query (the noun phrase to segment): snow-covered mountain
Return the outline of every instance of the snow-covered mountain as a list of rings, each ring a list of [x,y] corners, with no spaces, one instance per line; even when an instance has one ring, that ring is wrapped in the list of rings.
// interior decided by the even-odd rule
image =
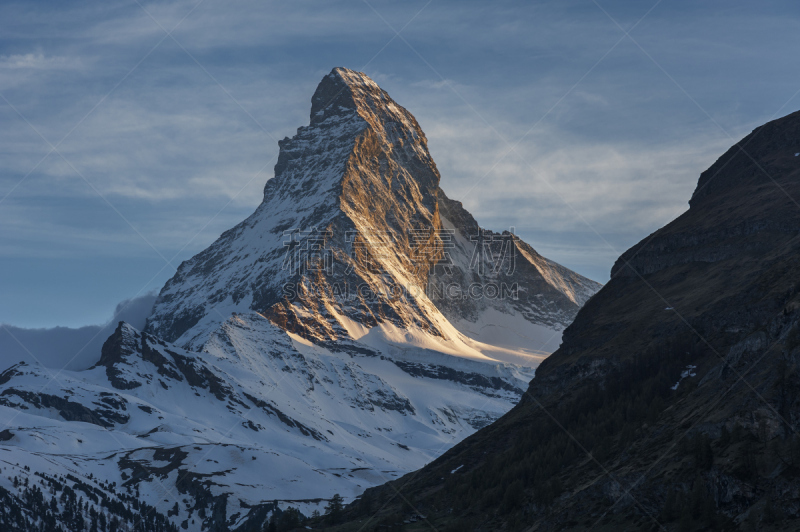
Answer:
[[[600,285],[544,258],[515,235],[482,230],[468,212],[439,188],[439,175],[417,121],[365,75],[338,67],[323,79],[313,96],[310,124],[282,142],[274,178],[266,183],[263,202],[249,218],[225,233],[208,248],[183,264],[162,290],[143,332],[121,322],[103,346],[101,359],[90,370],[53,372],[35,365],[15,364],[0,376],[0,497],[24,497],[23,486],[12,479],[24,475],[52,490],[43,474],[75,489],[90,485],[125,503],[127,496],[142,501],[149,512],[189,529],[228,530],[263,519],[276,500],[309,511],[336,492],[352,498],[367,488],[422,466],[465,437],[504,414],[518,401],[540,360],[559,345],[562,331]]]
[[[368,329],[395,327],[446,342],[459,343],[463,332],[484,326],[503,314],[522,317],[514,324],[527,339],[522,355],[557,347],[558,332],[570,323],[577,309],[601,286],[539,256],[532,248],[509,233],[499,234],[482,230],[458,202],[449,200],[439,186],[440,175],[427,149],[427,141],[415,118],[365,75],[338,67],[322,80],[312,99],[310,125],[299,129],[296,137],[282,140],[274,178],[266,183],[263,202],[249,218],[222,235],[214,244],[182,265],[160,293],[146,331],[189,349],[201,349],[214,330],[234,312],[258,312],[286,330],[316,342],[359,337]],[[465,322],[461,332],[453,327],[453,322]]]

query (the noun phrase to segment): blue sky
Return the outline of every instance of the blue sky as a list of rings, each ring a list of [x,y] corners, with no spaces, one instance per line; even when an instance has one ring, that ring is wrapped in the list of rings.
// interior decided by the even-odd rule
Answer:
[[[177,266],[249,214],[259,202],[277,154],[277,141],[307,123],[311,96],[321,77],[337,65],[365,71],[416,116],[426,133],[447,194],[462,201],[484,227],[499,230],[511,227],[544,255],[603,283],[618,254],[685,210],[698,176],[729,146],[761,123],[800,109],[800,6],[796,2],[715,0],[498,2],[444,1],[223,2],[216,0],[113,2],[3,2],[0,6],[0,293],[0,322],[26,327],[73,326],[106,322],[119,301],[159,289]]]

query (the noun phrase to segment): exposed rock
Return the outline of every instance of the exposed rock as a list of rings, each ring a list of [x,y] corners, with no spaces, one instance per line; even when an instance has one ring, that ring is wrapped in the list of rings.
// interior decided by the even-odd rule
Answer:
[[[132,328],[123,322],[119,322],[117,328],[113,334],[103,344],[100,361],[93,367],[104,366],[106,374],[113,387],[122,390],[129,390],[141,386],[141,382],[134,380],[127,380],[121,377],[121,370],[117,367],[118,363],[123,365],[127,363],[127,358],[133,354],[138,352],[138,345],[141,335]]]

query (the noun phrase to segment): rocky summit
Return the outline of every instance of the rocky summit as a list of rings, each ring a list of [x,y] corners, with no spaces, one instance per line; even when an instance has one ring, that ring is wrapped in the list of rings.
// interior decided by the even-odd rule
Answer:
[[[395,327],[458,344],[464,335],[480,341],[500,321],[515,320],[503,344],[524,345],[527,352],[552,351],[560,341],[558,332],[570,323],[578,308],[601,286],[544,258],[512,234],[483,231],[460,203],[449,199],[439,187],[440,175],[428,150],[426,138],[415,118],[365,75],[338,67],[323,79],[312,98],[310,125],[300,128],[296,136],[282,140],[274,178],[266,183],[263,202],[249,218],[222,235],[213,245],[182,265],[163,288],[147,325],[147,331],[188,348],[201,348],[215,329],[233,313],[259,313],[286,330],[316,342],[361,337],[368,328],[376,337]]]
[[[337,493],[351,500],[367,489],[425,465],[468,435],[498,419],[518,402],[538,363],[559,345],[562,331],[601,286],[545,258],[511,232],[484,231],[458,201],[449,200],[439,186],[440,175],[428,151],[426,137],[414,117],[364,74],[338,67],[324,77],[313,96],[309,124],[281,142],[274,177],[266,183],[263,200],[253,214],[181,266],[162,289],[143,331],[121,322],[103,346],[101,359],[89,370],[52,372],[42,366],[19,363],[0,373],[0,418],[7,428],[0,433],[0,524],[4,530],[75,528],[78,518],[140,530],[259,530],[269,516],[294,507],[309,515]]]
[[[497,530],[798,530],[800,513],[800,213],[800,111],[762,126],[737,143],[700,176],[689,210],[624,253],[613,267],[611,280],[588,301],[565,332],[561,347],[542,363],[519,404],[497,422],[477,432],[422,469],[367,493],[348,509],[347,522],[333,530],[423,529],[492,531]]]

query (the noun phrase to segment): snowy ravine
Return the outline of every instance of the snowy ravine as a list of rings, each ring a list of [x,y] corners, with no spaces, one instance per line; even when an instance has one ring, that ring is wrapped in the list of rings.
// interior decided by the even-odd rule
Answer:
[[[231,530],[263,520],[275,502],[309,513],[337,492],[351,500],[367,488],[419,468],[470,434],[501,416],[519,400],[540,360],[558,346],[564,328],[599,285],[543,257],[513,234],[482,231],[469,213],[439,189],[439,175],[418,122],[365,75],[338,67],[324,78],[313,97],[310,124],[282,142],[274,178],[266,183],[263,202],[249,218],[225,233],[207,249],[184,263],[162,290],[143,332],[122,322],[104,344],[99,362],[87,371],[54,371],[29,363],[14,364],[0,374],[0,487],[13,496],[25,488],[12,478],[68,477],[106,491],[113,482],[117,493],[137,497],[186,530]]]

